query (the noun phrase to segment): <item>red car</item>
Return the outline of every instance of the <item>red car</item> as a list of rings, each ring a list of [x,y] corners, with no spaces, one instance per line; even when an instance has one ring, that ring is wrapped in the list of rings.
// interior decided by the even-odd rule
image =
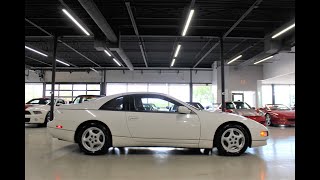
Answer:
[[[295,110],[293,110],[290,108],[282,104],[266,104],[264,108],[259,108],[266,113],[266,124],[270,126],[273,125],[295,125]]]
[[[247,103],[239,101],[232,101],[230,102],[226,102],[226,108],[225,112],[233,113],[244,116],[264,125],[265,125],[266,120],[265,117],[265,113],[260,110],[256,110],[255,108],[249,106]],[[221,104],[219,108],[220,110],[221,108]]]

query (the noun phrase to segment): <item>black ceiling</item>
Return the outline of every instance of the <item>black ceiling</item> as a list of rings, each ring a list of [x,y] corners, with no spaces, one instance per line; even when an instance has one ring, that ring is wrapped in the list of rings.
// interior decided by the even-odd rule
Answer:
[[[191,0],[130,0],[130,4],[140,34],[144,43],[149,67],[169,67],[178,41],[182,44],[181,50],[174,66],[192,68],[198,61],[213,45],[219,41],[218,37],[227,32],[232,26],[252,5],[257,0],[195,0],[194,6],[195,12],[186,36],[182,38],[181,33],[187,16]],[[295,17],[295,0],[264,0],[254,9],[234,28],[224,41],[224,56],[226,60],[234,57],[242,51],[247,49],[243,54],[242,61],[250,58],[263,51],[264,47],[263,40],[264,36],[270,33]],[[63,7],[60,1],[25,0],[25,18],[49,32],[62,36],[63,41],[102,67],[118,67],[104,52],[94,50],[94,37],[85,37],[84,33],[64,15],[61,10]],[[119,39],[120,45],[132,63],[134,67],[145,67],[139,46],[138,39],[135,35],[126,6],[124,0],[93,0]],[[26,21],[25,26],[26,45],[48,52],[51,48],[51,42],[47,35]],[[57,57],[78,67],[96,67],[96,65],[86,59],[60,43],[58,43]],[[77,0],[64,0],[65,4],[81,19],[94,35],[101,35],[102,32]],[[49,67],[50,59],[26,50],[25,64],[34,67]],[[212,63],[220,59],[220,44],[196,66],[200,68],[210,68]],[[65,67],[58,62],[57,66]],[[121,58],[117,56],[122,63]]]

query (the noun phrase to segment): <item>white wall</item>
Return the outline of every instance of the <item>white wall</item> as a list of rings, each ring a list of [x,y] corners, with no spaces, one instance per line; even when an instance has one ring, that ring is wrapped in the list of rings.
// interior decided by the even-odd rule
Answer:
[[[34,70],[29,70],[25,69],[25,82],[43,82],[43,79],[39,77],[39,76],[38,72],[32,71]]]
[[[225,66],[225,97],[226,101],[230,101],[232,97],[231,91],[253,91],[257,92],[257,81],[262,79],[263,77],[262,66],[247,66],[238,70],[235,70],[233,66]],[[218,67],[217,70],[217,87],[218,85],[217,92],[218,99],[217,101],[221,103],[221,67]]]
[[[264,63],[263,68],[263,79],[267,79],[286,74],[295,73],[295,54],[293,53],[280,53],[271,58],[276,60],[271,63]]]
[[[188,70],[181,71],[173,70],[157,70],[142,70],[144,71],[138,70],[133,71],[127,70],[124,71],[120,70],[106,70],[106,82],[129,82],[135,83],[139,82],[158,83],[190,83],[190,71]],[[100,82],[101,78],[96,72],[90,71],[89,73],[85,72],[56,72],[56,82]],[[212,83],[212,71],[193,71],[192,78],[194,83]],[[51,82],[51,71],[47,71],[45,75],[45,82]]]

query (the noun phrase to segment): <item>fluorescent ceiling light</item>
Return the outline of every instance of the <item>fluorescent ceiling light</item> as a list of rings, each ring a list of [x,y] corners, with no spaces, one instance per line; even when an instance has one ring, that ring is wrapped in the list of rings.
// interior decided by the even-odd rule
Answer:
[[[84,27],[79,24],[71,15],[67,10],[63,9],[62,10],[76,25],[85,33],[85,34],[89,36],[90,34],[86,31]]]
[[[175,59],[173,59],[171,65],[172,67],[174,65],[175,61]]]
[[[90,68],[91,70],[99,74],[99,72],[93,68]]]
[[[27,46],[25,46],[25,48],[39,54],[43,56],[47,57],[49,56],[45,54],[38,51]]]
[[[56,61],[67,66],[71,66],[70,65],[60,60],[56,59]]]
[[[228,64],[229,64],[233,62],[242,57],[242,55],[240,55],[238,56],[227,63]]]
[[[194,11],[192,8],[189,13],[188,19],[187,20],[183,31],[182,36],[185,36],[189,26],[191,20],[193,15]]]
[[[181,45],[179,43],[175,52],[174,57],[177,57],[178,56]]]
[[[111,54],[106,50],[103,51],[107,54],[107,55],[111,57]]]
[[[114,57],[113,60],[114,61],[116,62],[118,66],[122,66],[121,65]]]
[[[273,57],[274,56],[270,56],[268,57],[263,59],[254,63],[254,64],[258,64],[259,63],[267,60]]]
[[[293,23],[293,24],[281,31],[273,36],[271,37],[274,38],[275,38],[288,31],[294,27],[295,27],[295,23]]]

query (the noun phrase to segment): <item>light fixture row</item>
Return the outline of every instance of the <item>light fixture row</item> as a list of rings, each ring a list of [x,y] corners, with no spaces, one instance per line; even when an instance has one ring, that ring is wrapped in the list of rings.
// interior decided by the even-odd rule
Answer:
[[[48,57],[48,55],[39,51],[25,45],[25,48],[38,54],[43,56]],[[67,66],[71,66],[69,64],[57,59],[56,60],[56,61]]]

